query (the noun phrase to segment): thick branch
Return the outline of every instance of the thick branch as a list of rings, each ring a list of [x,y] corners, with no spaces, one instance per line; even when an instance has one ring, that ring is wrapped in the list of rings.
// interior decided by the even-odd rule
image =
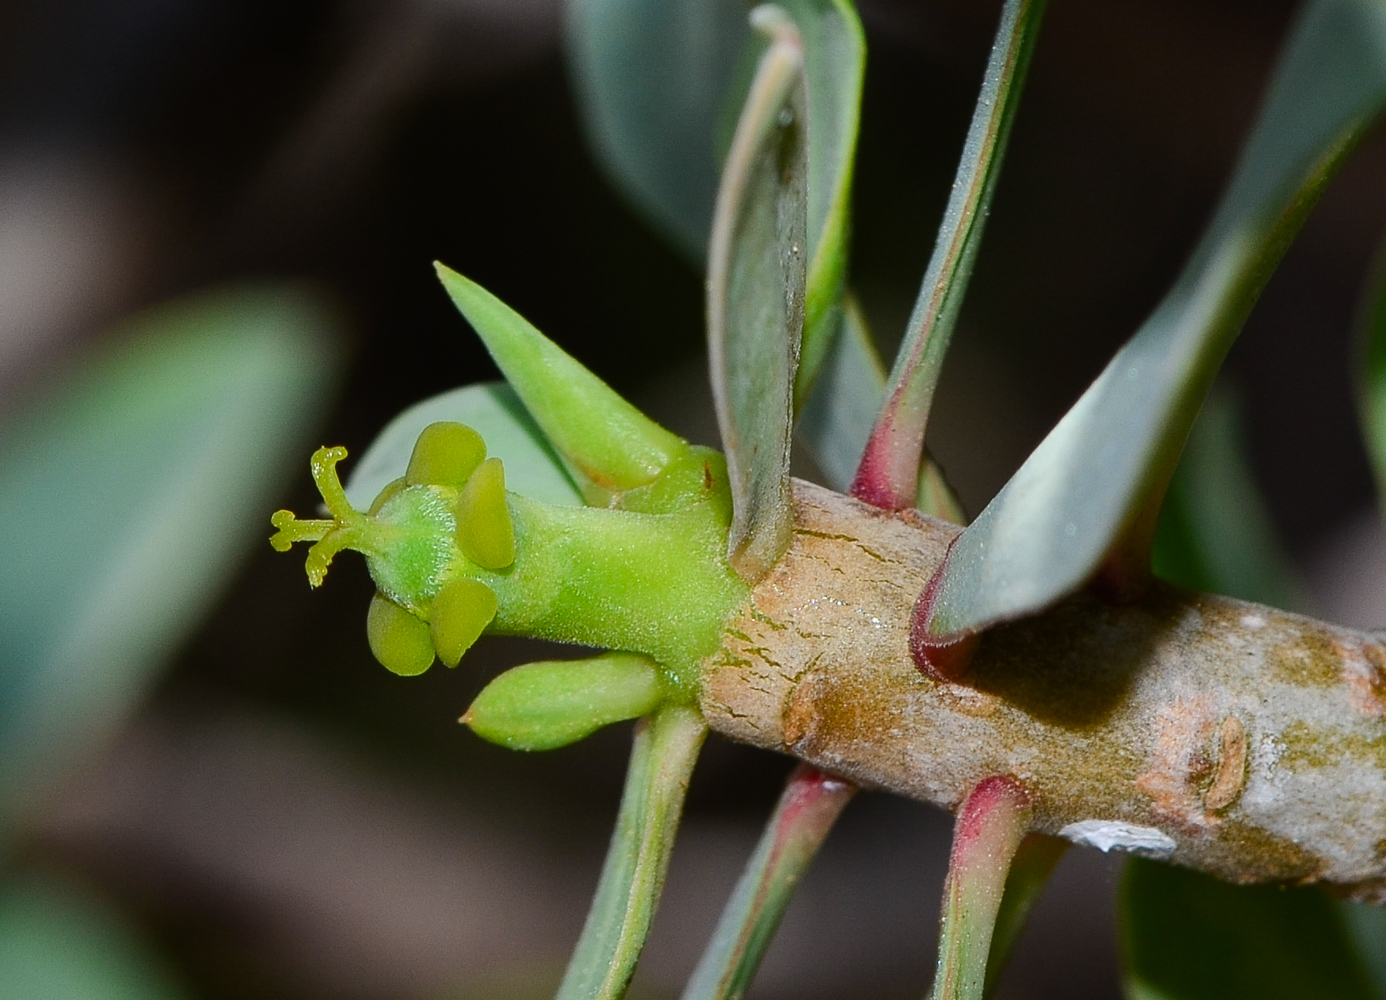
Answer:
[[[1084,592],[1034,618],[996,628],[985,634],[964,686],[928,681],[913,665],[908,648],[910,612],[958,528],[911,513],[891,514],[806,483],[795,482],[796,527],[793,548],[729,624],[722,649],[707,661],[701,704],[710,726],[734,739],[785,752],[853,780],[954,809],[980,780],[995,773],[1016,775],[1033,798],[1035,828],[1083,843],[1162,857],[1237,882],[1329,882],[1359,898],[1386,900],[1386,652],[1379,638],[1254,604],[1158,586],[1140,603],[1114,606]]]

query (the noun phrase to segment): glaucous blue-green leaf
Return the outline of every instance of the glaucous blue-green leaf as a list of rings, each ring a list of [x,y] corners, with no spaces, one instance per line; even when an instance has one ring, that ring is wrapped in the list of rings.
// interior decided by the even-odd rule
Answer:
[[[1194,871],[1134,858],[1127,863],[1120,896],[1125,987],[1129,1000],[1373,1000],[1377,997],[1336,904],[1318,887],[1234,886]]]
[[[12,412],[0,431],[0,632],[0,830],[82,748],[115,724],[151,675],[195,625],[247,546],[267,534],[266,518],[290,458],[297,458],[336,369],[321,313],[309,299],[283,289],[249,288],[203,296],[154,310]]]
[[[1158,501],[1213,377],[1270,273],[1337,164],[1386,101],[1386,3],[1381,0],[1315,0],[1302,10],[1279,64],[1259,118],[1223,200],[1188,264],[1156,311],[955,544],[938,589],[930,631],[937,636],[966,632],[1039,610],[1080,586],[1107,561],[1114,577],[1142,572]]]
[[[1244,452],[1237,403],[1232,393],[1215,389],[1209,395],[1194,426],[1166,496],[1157,525],[1152,552],[1152,568],[1158,576],[1194,589],[1224,594],[1289,610],[1305,610],[1308,599],[1278,538],[1271,517]]]
[[[718,182],[717,133],[722,110],[742,52],[751,37],[744,0],[568,0],[565,41],[586,133],[599,161],[625,196],[692,259],[701,260],[705,254]]]
[[[914,503],[923,455],[926,426],[942,365],[972,272],[1045,7],[1045,0],[1006,0],[952,189],[931,257],[890,376],[885,403],[877,417],[851,491],[862,500],[890,509],[902,509]]]
[[[764,43],[747,29],[747,4],[738,0],[569,0],[567,27],[568,51],[589,140],[608,173],[638,208],[695,260],[705,255],[717,188],[718,136],[744,99],[749,74],[737,72]],[[835,324],[846,264],[852,170],[858,130],[865,57],[864,35],[854,9],[847,0],[785,0],[779,5],[796,25],[803,41],[808,125],[808,267],[803,358],[798,377],[798,401],[800,405],[819,368]]]
[[[867,324],[854,297],[850,293],[844,297],[841,323],[831,342],[820,373],[800,414],[794,431],[823,474],[826,485],[843,493],[849,490],[884,396],[886,373]],[[965,513],[939,468],[925,453],[914,505],[926,514],[961,524],[966,523]]]
[[[642,949],[661,894],[690,776],[707,731],[699,712],[690,707],[672,705],[638,723],[618,819],[593,901],[557,996],[557,1000],[617,1000],[624,995]]]
[[[733,497],[733,517],[728,546],[729,561],[750,582],[763,576],[788,546],[792,531],[788,476],[794,384],[804,312],[806,191],[805,101],[802,42],[796,26],[780,8],[767,5],[756,9],[758,27],[772,38],[759,64],[728,154],[717,203],[710,246],[707,303],[710,376]]]
[[[801,763],[791,775],[753,855],[725,907],[710,942],[682,995],[682,1000],[740,1000],[746,992],[799,883],[844,807],[856,792],[856,786]]]
[[[807,115],[807,205],[806,228],[809,249],[801,358],[796,380],[796,407],[803,406],[840,322],[850,226],[850,202],[865,63],[865,38],[855,11],[847,0],[781,0],[780,4],[798,29],[803,44]]]
[[[568,506],[582,506],[582,497],[542,432],[511,387],[502,381],[469,385],[442,393],[407,408],[385,427],[353,467],[346,486],[347,497],[358,510],[366,510],[385,486],[404,475],[417,438],[424,428],[435,422],[450,421],[464,424],[478,431],[486,443],[487,454],[503,461],[507,490],[544,502]]]
[[[111,907],[74,886],[50,877],[18,876],[0,884],[0,997],[4,1000],[174,1000],[185,995],[172,974],[144,940]]]
[[[1361,302],[1358,320],[1359,351],[1358,394],[1359,411],[1369,458],[1375,472],[1380,501],[1386,511],[1386,242],[1379,251]]]
[[[884,396],[886,372],[857,302],[849,295],[844,303],[841,328],[833,338],[808,398],[799,415],[795,431],[824,475],[827,486],[844,493],[850,486]]]

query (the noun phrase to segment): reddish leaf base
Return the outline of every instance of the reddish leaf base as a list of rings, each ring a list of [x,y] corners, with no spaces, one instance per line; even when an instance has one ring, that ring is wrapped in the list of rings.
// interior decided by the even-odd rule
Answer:
[[[940,636],[932,633],[929,628],[942,578],[942,573],[948,562],[946,556],[915,603],[911,617],[909,643],[911,655],[916,666],[924,676],[941,683],[963,683],[967,668],[975,653],[981,638],[980,633],[966,632]]]

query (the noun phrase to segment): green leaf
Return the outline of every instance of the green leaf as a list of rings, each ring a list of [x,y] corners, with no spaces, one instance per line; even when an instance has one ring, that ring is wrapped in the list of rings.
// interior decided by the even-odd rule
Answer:
[[[733,520],[728,545],[729,561],[748,582],[761,578],[787,548],[792,529],[788,476],[794,380],[803,320],[805,277],[806,168],[805,101],[802,45],[797,29],[779,7],[758,7],[759,25],[773,38],[762,58],[735,133],[720,187],[710,246],[707,304],[711,380],[733,496]]]
[[[753,855],[725,907],[712,938],[682,996],[682,1000],[737,1000],[744,996],[798,884],[840,814],[855,793],[857,786],[802,764],[793,772]]]
[[[747,30],[745,4],[734,0],[571,0],[567,22],[568,51],[589,140],[600,162],[633,203],[695,260],[705,255],[717,186],[717,138],[729,98],[744,98],[750,75],[737,82],[738,52],[757,56],[762,43]],[[803,42],[809,127],[807,232],[809,252],[803,356],[797,380],[797,401],[801,404],[818,371],[835,326],[846,263],[852,169],[858,131],[865,58],[864,37],[854,9],[847,0],[785,0],[779,5],[795,23]]]
[[[1386,101],[1386,4],[1380,0],[1316,0],[1303,10],[1278,67],[1264,107],[1216,215],[1174,287],[1147,322],[955,544],[940,581],[929,632],[954,636],[1039,610],[1084,584],[1106,562],[1115,580],[1142,574],[1157,506],[1200,405],[1221,362],[1273,268],[1338,163]]]
[[[798,30],[803,46],[807,112],[807,205],[806,228],[809,247],[801,354],[795,389],[796,408],[802,407],[817,376],[841,318],[841,303],[847,264],[851,190],[866,54],[864,35],[855,11],[847,0],[779,0]]]
[[[1237,401],[1229,392],[1215,389],[1209,395],[1194,426],[1165,499],[1156,530],[1151,561],[1156,575],[1189,588],[1255,601],[1289,610],[1304,610],[1308,599],[1282,546],[1244,453]]]
[[[850,486],[884,396],[886,372],[859,306],[854,297],[848,296],[844,304],[841,328],[832,340],[810,394],[799,415],[795,431],[826,478],[826,485],[844,493]]]
[[[1359,349],[1357,390],[1359,412],[1368,454],[1376,476],[1378,495],[1384,512],[1386,512],[1386,241],[1378,251],[1362,297],[1357,326]]]
[[[959,808],[945,887],[937,969],[930,1000],[982,1000],[994,930],[1008,880],[1009,867],[1028,828],[1031,812],[1029,797],[1014,780],[1006,776],[992,776],[981,781]]]
[[[534,662],[513,668],[493,679],[475,700],[461,720],[484,739],[512,749],[537,751],[560,748],[582,739],[604,726],[652,713],[668,698],[658,667],[650,658],[633,654],[611,653],[580,660]]]
[[[317,306],[296,293],[270,288],[248,288],[195,298],[148,313],[38,397],[17,409],[0,434],[0,616],[0,831],[84,747],[107,732],[206,610],[242,552],[262,531],[276,490],[321,409],[336,366]]]
[[[491,356],[556,451],[571,464],[589,502],[602,505],[611,492],[647,485],[671,462],[687,452],[687,443],[651,420],[490,292],[439,263],[436,271],[450,297],[485,344]]]
[[[557,995],[557,1000],[617,1000],[625,993],[646,938],[661,893],[690,775],[707,730],[700,715],[691,707],[669,706],[638,724],[618,820],[593,902],[580,938]]]
[[[1127,864],[1120,897],[1127,996],[1133,1000],[1362,1000],[1376,997],[1348,935],[1342,916],[1326,894],[1316,887],[1233,886],[1195,872],[1147,860],[1131,859]]]
[[[588,139],[598,159],[619,189],[663,232],[694,261],[704,259],[718,181],[716,138],[726,96],[735,78],[738,58],[751,37],[743,0],[570,0],[567,7],[566,42],[577,97]]]
[[[942,365],[972,272],[1045,7],[1045,0],[1007,0],[1005,5],[950,196],[923,282],[890,376],[885,406],[880,410],[852,489],[854,495],[878,506],[899,510],[913,505],[917,491],[927,422]]]
[[[73,886],[49,877],[24,876],[0,884],[0,997],[4,1000],[174,1000],[185,995],[167,968],[126,922],[107,905]]]
[[[502,381],[471,385],[448,391],[413,405],[395,417],[375,439],[353,467],[345,489],[353,507],[365,511],[386,486],[404,476],[419,435],[431,424],[445,421],[465,424],[479,432],[486,443],[487,454],[503,460],[508,490],[545,502],[566,506],[582,506],[583,498],[543,433],[512,388]]]
[[[1001,901],[994,924],[988,957],[983,995],[989,997],[993,995],[998,981],[1013,948],[1024,928],[1032,908],[1069,845],[1065,839],[1031,832],[1022,839],[1010,864]]]

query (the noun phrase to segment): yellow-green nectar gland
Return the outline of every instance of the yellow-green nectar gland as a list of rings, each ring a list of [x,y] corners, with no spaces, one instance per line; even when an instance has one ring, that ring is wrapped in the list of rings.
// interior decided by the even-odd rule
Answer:
[[[351,508],[335,469],[347,453],[343,447],[320,448],[311,459],[312,475],[332,518],[299,520],[287,509],[274,513],[271,523],[279,530],[269,541],[277,551],[287,551],[295,541],[312,541],[305,567],[312,587],[320,586],[335,555],[346,548],[361,552],[379,589],[367,617],[367,637],[376,659],[395,673],[408,676],[424,672],[436,656],[453,667],[497,614],[497,597],[487,585],[471,576],[479,569],[502,570],[514,561],[514,530],[504,493],[504,475],[499,459],[485,460],[485,444],[475,430],[458,423],[435,423],[424,430],[416,444],[406,476],[387,485],[366,514]]]

